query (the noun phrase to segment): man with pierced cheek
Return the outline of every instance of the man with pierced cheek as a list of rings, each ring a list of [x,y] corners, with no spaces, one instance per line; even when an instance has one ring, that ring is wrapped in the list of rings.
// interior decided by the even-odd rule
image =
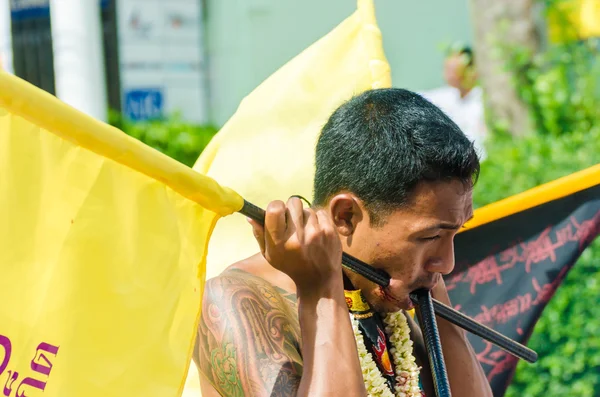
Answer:
[[[451,305],[442,276],[450,273],[454,266],[453,237],[472,215],[472,189],[479,173],[479,160],[473,144],[443,112],[419,95],[403,89],[378,89],[365,92],[341,105],[331,116],[322,130],[317,143],[313,206],[305,206],[299,198],[271,202],[267,207],[264,227],[250,220],[260,252],[231,266],[217,277],[207,281],[194,358],[201,377],[202,396],[395,396],[435,396],[420,330],[407,312],[414,308],[408,294],[418,288],[430,289],[433,298]],[[463,330],[443,320],[438,320],[438,327],[452,392],[456,396],[493,396],[487,379]],[[343,269],[341,263],[343,251],[391,275],[390,286],[384,289],[359,275]]]

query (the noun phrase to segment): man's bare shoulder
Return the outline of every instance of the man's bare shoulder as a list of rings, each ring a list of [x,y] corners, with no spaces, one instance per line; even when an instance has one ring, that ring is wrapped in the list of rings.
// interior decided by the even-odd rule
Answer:
[[[302,366],[299,344],[300,336],[295,295],[239,267],[234,266],[229,268],[219,276],[208,281],[205,287],[201,320],[199,324],[195,360],[200,370],[220,394],[226,396],[249,395],[270,395],[275,392],[279,395],[293,395],[301,378]]]
[[[255,274],[249,272],[241,267],[234,265],[226,270],[218,276],[207,281],[204,294],[204,304],[210,304],[217,305],[223,308],[236,308],[245,299],[252,298],[260,300],[267,300],[273,303],[277,302],[291,304],[293,309],[292,316],[297,317],[295,308],[296,300],[296,294],[274,284]]]

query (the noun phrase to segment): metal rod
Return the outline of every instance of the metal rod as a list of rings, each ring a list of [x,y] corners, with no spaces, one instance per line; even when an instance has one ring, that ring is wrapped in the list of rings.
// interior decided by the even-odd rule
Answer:
[[[537,352],[525,346],[520,344],[492,329],[471,319],[463,314],[448,306],[434,299],[433,300],[433,305],[436,315],[494,344],[509,353],[530,363],[535,363],[538,358]],[[415,298],[411,293],[411,300],[416,303]]]
[[[418,290],[413,293],[416,303],[416,311],[419,323],[422,330],[425,342],[427,354],[431,369],[435,391],[437,397],[451,397],[448,375],[447,374],[439,335],[435,318],[433,302],[429,291],[425,290]]]

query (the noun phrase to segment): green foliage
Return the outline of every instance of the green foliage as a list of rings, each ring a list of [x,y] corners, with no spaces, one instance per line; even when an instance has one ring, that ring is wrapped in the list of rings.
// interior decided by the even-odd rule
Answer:
[[[526,50],[513,49],[513,54],[508,67],[518,71],[514,76],[519,95],[529,108],[534,119],[536,128],[539,133],[557,136],[574,130],[583,131],[591,128],[600,117],[600,97],[598,93],[600,70],[600,64],[596,49],[598,45],[597,40],[593,39],[583,42],[571,42],[550,46],[547,51],[533,56]]]
[[[485,205],[592,166],[600,162],[600,123],[585,132],[578,131],[556,137],[542,134],[531,134],[521,138],[514,138],[506,134],[495,134],[487,144],[488,157],[482,165],[481,173],[474,192],[474,201],[476,208]]]
[[[513,71],[515,86],[534,119],[537,131],[520,139],[513,138],[497,131],[488,144],[488,159],[483,163],[481,175],[474,196],[476,206],[482,206],[600,163],[600,98],[599,94],[600,64],[598,41],[591,40],[584,42],[575,41],[550,46],[545,52],[534,56],[523,49],[509,48],[512,57],[506,66]],[[568,396],[589,397],[598,396],[600,388],[600,304],[600,239],[597,239],[581,256],[545,310],[528,344],[539,353],[539,361],[535,364],[520,362],[512,383],[507,392],[506,397],[549,397]],[[555,0],[546,0],[549,7]]]
[[[497,51],[501,51],[507,61],[504,67],[512,72],[513,82],[519,95],[530,111],[537,133],[556,136],[574,131],[586,131],[594,126],[600,119],[600,41],[597,37],[586,40],[566,40],[548,45],[542,52],[534,54],[529,49],[517,47],[508,42],[498,44]],[[563,0],[537,0],[545,5],[546,16],[552,15],[557,24],[557,34],[563,37],[573,37],[573,28],[565,14],[567,9]]]
[[[135,123],[125,120],[116,111],[110,114],[110,123],[131,136],[154,148],[188,166],[192,166],[197,159],[199,155],[217,131],[216,127],[209,125],[195,125],[186,123],[177,115],[168,118],[139,123]]]

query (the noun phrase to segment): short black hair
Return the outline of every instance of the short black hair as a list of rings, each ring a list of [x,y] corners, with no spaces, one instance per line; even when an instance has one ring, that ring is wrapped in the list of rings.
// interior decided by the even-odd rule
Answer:
[[[416,93],[404,89],[390,88],[369,90],[344,103],[332,114],[322,130],[316,146],[316,171],[314,181],[314,205],[323,206],[335,195],[343,191],[352,192],[363,201],[374,226],[381,223],[386,214],[407,204],[413,191],[419,182],[457,179],[473,186],[479,174],[480,164],[474,145],[464,134],[456,124],[437,107]]]

